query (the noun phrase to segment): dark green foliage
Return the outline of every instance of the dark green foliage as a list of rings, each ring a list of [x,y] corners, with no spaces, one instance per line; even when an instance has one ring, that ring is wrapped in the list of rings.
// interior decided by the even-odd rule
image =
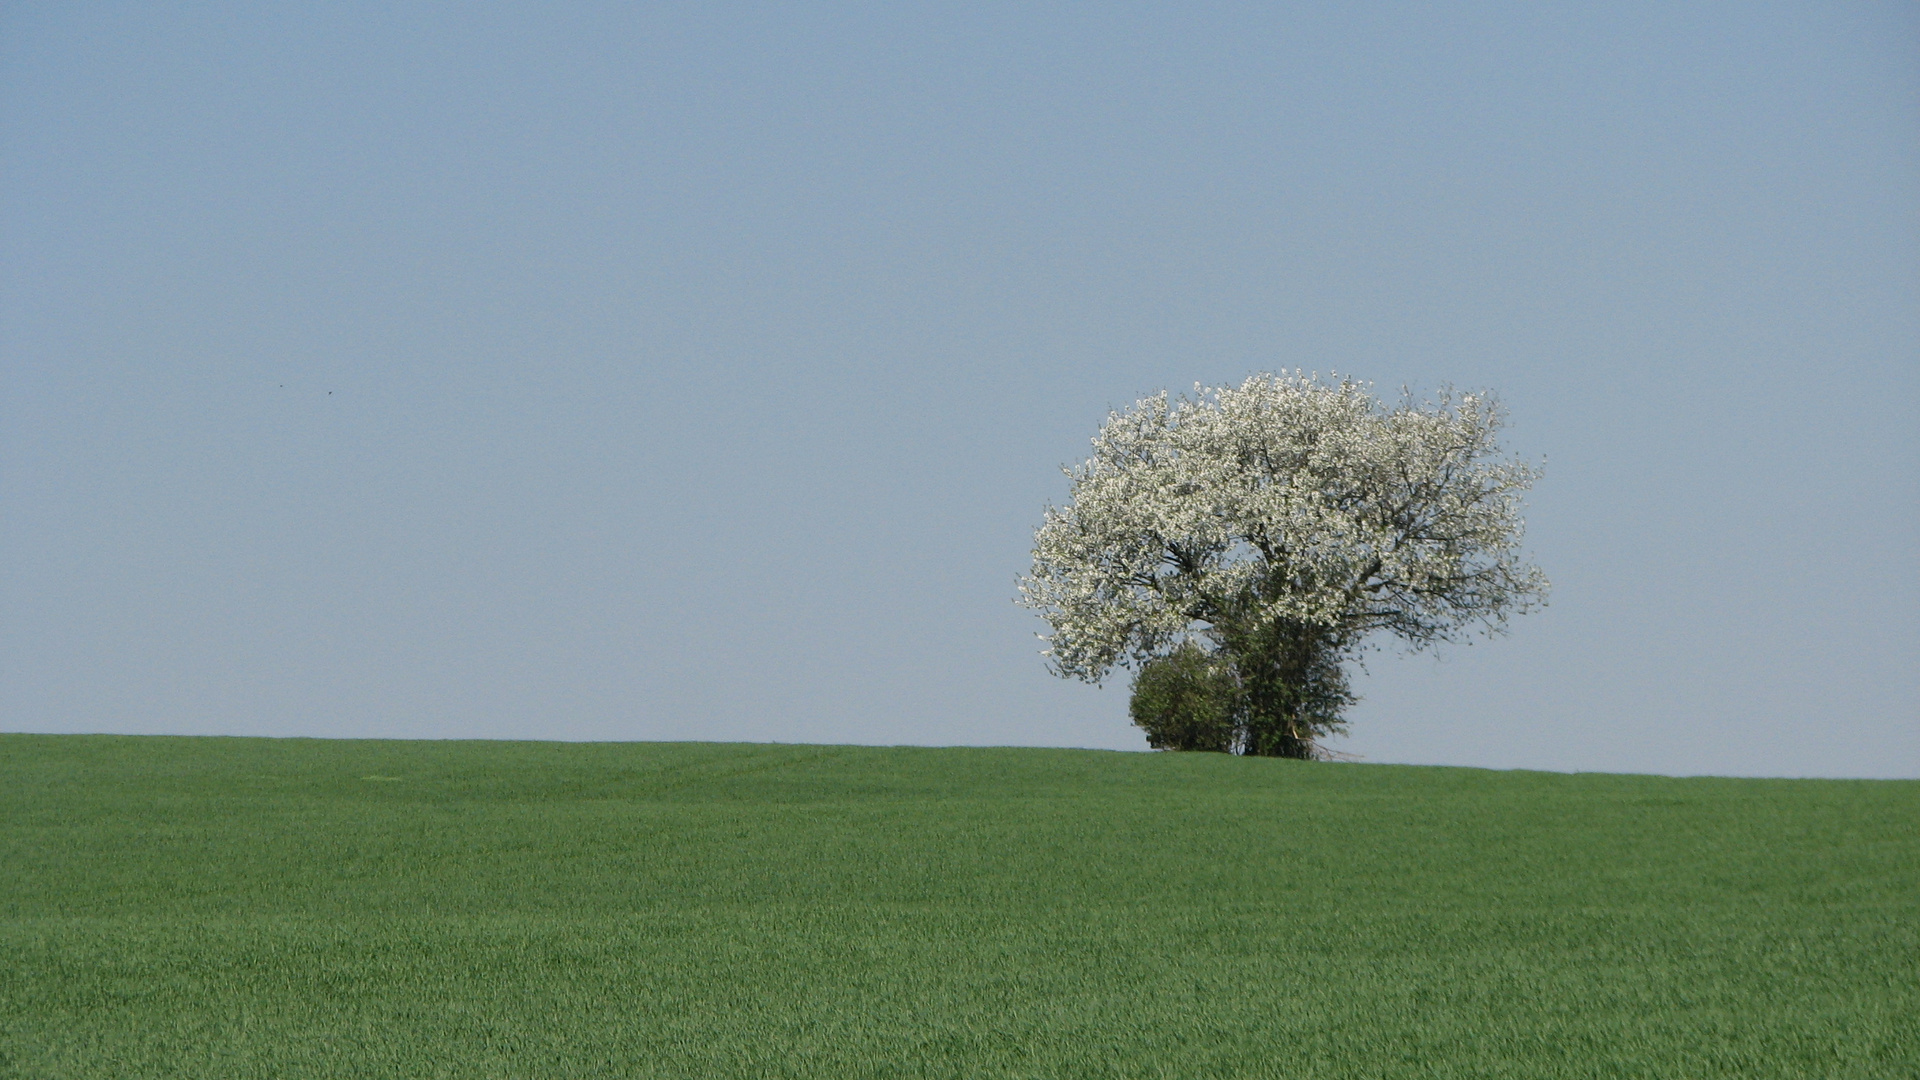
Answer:
[[[1230,752],[1239,745],[1239,689],[1231,671],[1198,645],[1186,641],[1170,654],[1147,662],[1136,675],[1128,710],[1134,723],[1144,730],[1150,746],[1162,750]]]
[[[1345,643],[1329,628],[1287,620],[1259,620],[1247,626],[1218,628],[1223,653],[1231,658],[1242,694],[1240,751],[1249,755],[1309,759],[1322,754],[1319,740],[1343,729],[1342,712],[1354,701],[1344,669]]]
[[[1344,729],[1340,714],[1354,701],[1342,663],[1343,649],[1320,628],[1282,622],[1264,622],[1245,633],[1218,633],[1222,647],[1210,652],[1190,640],[1143,665],[1136,676],[1129,709],[1133,722],[1144,730],[1154,749],[1218,751],[1250,755],[1307,759],[1324,756],[1318,740]]]
[[[1682,779],[1347,765],[1222,756],[1042,750],[0,736],[0,1078],[85,1078],[933,1078],[1289,1077],[1450,1080],[1895,1078],[1920,1072],[1920,783]]]

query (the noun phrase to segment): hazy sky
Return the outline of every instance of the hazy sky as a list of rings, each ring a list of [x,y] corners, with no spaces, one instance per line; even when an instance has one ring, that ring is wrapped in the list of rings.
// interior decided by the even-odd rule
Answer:
[[[1510,448],[1547,464],[1529,511],[1529,548],[1556,584],[1551,606],[1492,643],[1372,659],[1343,749],[1373,761],[1691,773],[1920,777],[1920,8],[1904,3],[1687,4],[997,6],[7,4],[0,26],[0,731],[1145,746],[1126,718],[1126,679],[1095,689],[1044,672],[1035,617],[1012,604],[1035,524],[1107,412],[1155,391],[1296,366],[1399,386],[1492,387],[1511,408]]]

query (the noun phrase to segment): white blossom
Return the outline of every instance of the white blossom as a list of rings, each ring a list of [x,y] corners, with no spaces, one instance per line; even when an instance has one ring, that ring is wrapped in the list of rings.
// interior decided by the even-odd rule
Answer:
[[[1510,616],[1544,604],[1548,582],[1518,549],[1523,530],[1521,495],[1539,475],[1535,466],[1499,456],[1500,409],[1490,396],[1446,390],[1431,399],[1384,406],[1364,383],[1296,373],[1254,375],[1238,387],[1196,387],[1192,395],[1171,399],[1164,392],[1111,414],[1093,441],[1093,456],[1066,471],[1072,483],[1069,505],[1049,508],[1036,535],[1032,571],[1020,581],[1021,603],[1039,612],[1052,627],[1044,653],[1055,673],[1097,682],[1117,665],[1137,665],[1193,636],[1217,634],[1224,620],[1249,618],[1325,628],[1330,640],[1351,644],[1382,630],[1417,648],[1477,631],[1499,632]]]

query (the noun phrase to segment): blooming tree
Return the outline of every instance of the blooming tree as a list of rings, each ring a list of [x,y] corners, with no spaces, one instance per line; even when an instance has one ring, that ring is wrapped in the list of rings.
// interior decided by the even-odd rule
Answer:
[[[1154,395],[1108,417],[1086,462],[1066,470],[1072,484],[1069,505],[1048,509],[1036,536],[1032,570],[1020,582],[1021,600],[1051,624],[1045,654],[1054,673],[1097,683],[1118,666],[1144,671],[1157,662],[1190,665],[1198,647],[1234,688],[1232,736],[1216,749],[1278,756],[1315,757],[1318,737],[1341,729],[1340,710],[1351,701],[1343,666],[1377,630],[1415,647],[1504,630],[1508,617],[1544,604],[1547,581],[1520,553],[1522,495],[1538,475],[1534,466],[1499,456],[1500,408],[1487,396],[1445,390],[1434,399],[1383,405],[1365,384],[1296,373],[1255,375],[1238,387],[1198,388],[1192,396]]]

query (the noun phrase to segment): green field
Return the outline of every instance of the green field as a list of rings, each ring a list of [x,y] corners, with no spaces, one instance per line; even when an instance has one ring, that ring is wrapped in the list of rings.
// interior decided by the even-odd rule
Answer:
[[[1920,1075],[1920,782],[1788,781],[1548,774],[1062,750],[0,736],[0,1077],[1908,1077]]]

